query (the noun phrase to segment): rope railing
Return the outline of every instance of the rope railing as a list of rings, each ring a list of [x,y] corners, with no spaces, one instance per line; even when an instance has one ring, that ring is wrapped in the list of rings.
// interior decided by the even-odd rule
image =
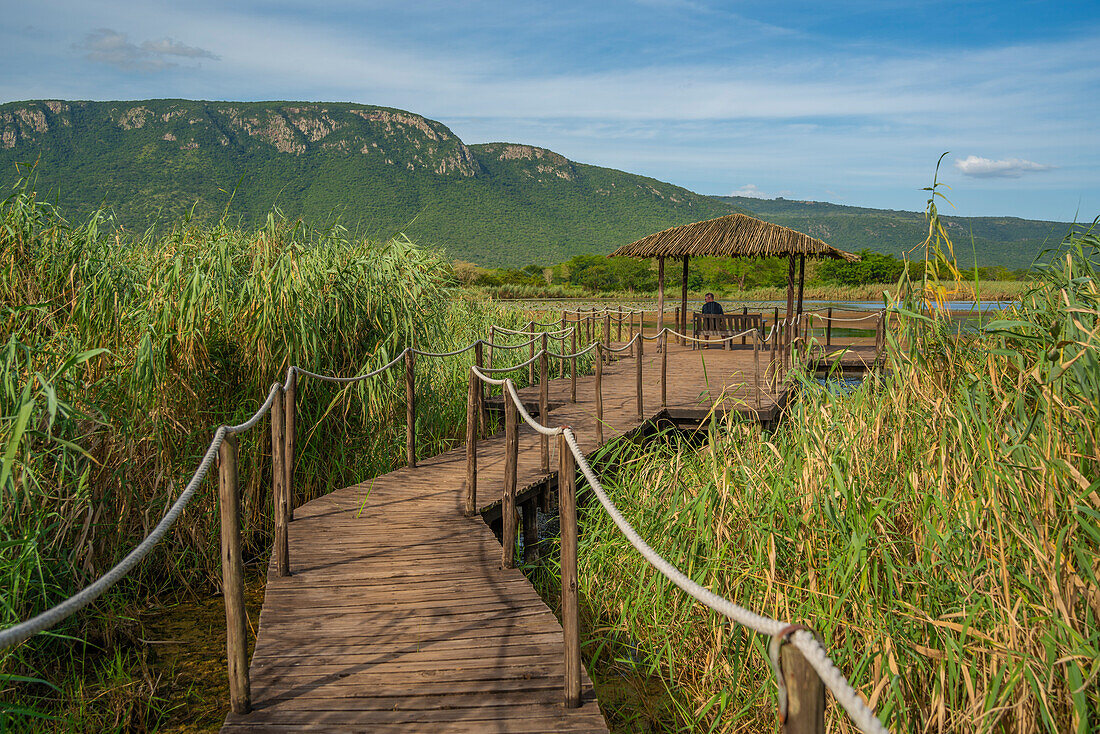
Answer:
[[[821,684],[828,688],[859,729],[866,734],[887,734],[888,730],[836,667],[823,644],[808,630],[753,612],[697,584],[645,542],[609,497],[589,464],[573,430],[569,426],[550,427],[531,418],[511,379],[493,379],[476,367],[471,367],[471,384],[476,380],[504,386],[510,398],[506,406],[509,416],[514,412],[544,438],[559,436],[559,471],[558,480],[561,523],[562,569],[562,613],[566,644],[565,699],[567,705],[575,706],[580,704],[579,614],[576,596],[576,540],[577,536],[574,467],[578,467],[602,506],[619,530],[646,561],[679,588],[708,608],[741,625],[772,638],[769,662],[778,678],[780,718],[786,720],[788,694],[778,650],[788,639],[817,674]],[[506,421],[506,457],[502,517],[513,517],[512,534],[504,533],[504,565],[510,568],[514,555],[514,531],[515,475],[517,460],[511,453],[519,450],[516,421]],[[476,466],[476,452],[468,457]],[[659,336],[665,337],[672,330],[663,330]]]
[[[537,335],[520,344],[505,345],[479,339],[453,351],[433,352],[407,347],[384,365],[361,375],[342,377],[318,373],[296,365],[287,368],[285,383],[274,382],[261,406],[243,423],[219,426],[184,490],[149,534],[116,565],[76,594],[34,617],[0,631],[0,650],[23,642],[91,604],[141,562],[163,538],[192,499],[215,459],[219,458],[219,488],[222,535],[223,592],[226,602],[231,708],[235,713],[247,713],[251,706],[247,661],[247,622],[243,602],[243,570],[240,552],[239,494],[237,488],[237,436],[255,427],[268,413],[271,417],[273,503],[275,510],[275,558],[278,575],[290,575],[288,525],[293,516],[292,470],[296,437],[296,396],[298,375],[344,386],[378,376],[404,360],[407,403],[407,464],[416,466],[415,433],[416,414],[414,365],[416,357],[447,358],[475,350],[475,365],[470,368],[466,457],[476,456],[477,429],[486,425],[481,384],[503,386],[511,399],[504,401],[507,434],[510,416],[514,428],[520,418],[540,434],[543,470],[549,472],[549,438],[573,436],[559,428],[549,428],[533,418],[524,405],[511,379],[490,377],[528,367],[534,385],[534,363],[540,362],[539,420],[546,420],[548,404],[549,358],[570,361],[570,401],[576,402],[576,361],[596,349],[595,378],[597,412],[597,442],[602,443],[602,376],[604,356],[629,350],[636,358],[637,417],[643,419],[642,386],[642,358],[644,341],[661,341],[661,405],[666,405],[667,337],[710,342],[665,327],[648,336],[630,320],[631,339],[617,347],[610,347],[610,313],[630,313],[606,309],[601,342],[590,319],[587,348],[577,349],[579,321],[554,332],[519,331],[493,326],[490,333]],[[760,409],[760,372],[758,356],[760,344],[771,341],[774,378],[778,380],[776,361],[776,336],[800,323],[801,316],[775,322],[766,337],[753,328],[727,337],[724,341],[752,334],[756,377],[756,408]],[[531,358],[513,366],[495,367],[483,363],[482,347],[491,349],[531,349]],[[814,659],[812,645],[801,641],[805,634],[794,633],[792,640],[825,679],[827,658],[823,653]],[[476,514],[476,460],[468,467],[466,513]],[[572,335],[572,352],[548,350],[547,339],[557,337],[565,347],[565,334]],[[876,348],[880,344],[884,318],[879,320]],[[581,455],[576,457],[583,471],[587,466]],[[541,339],[541,349],[534,348]]]

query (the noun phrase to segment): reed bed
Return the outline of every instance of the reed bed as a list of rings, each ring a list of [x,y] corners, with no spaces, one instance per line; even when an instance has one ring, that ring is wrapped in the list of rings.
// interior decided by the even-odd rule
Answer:
[[[525,315],[455,290],[444,257],[401,238],[381,243],[353,240],[340,227],[318,230],[273,214],[262,229],[246,231],[221,225],[200,227],[185,221],[164,237],[108,235],[102,214],[74,226],[22,184],[0,204],[0,455],[0,624],[7,626],[46,609],[94,579],[144,537],[188,480],[217,425],[247,419],[291,363],[324,373],[351,376],[384,364],[409,344],[445,352],[485,335],[491,322],[520,329]],[[130,636],[129,615],[151,598],[164,602],[218,589],[219,560],[215,481],[210,479],[156,551],[98,605],[14,650],[0,652],[0,728],[140,729],[155,726],[157,686],[141,679],[141,645]],[[297,503],[390,470],[404,460],[404,372],[392,373],[344,388],[303,378],[298,392]],[[474,354],[417,361],[419,452],[429,456],[459,440],[464,417],[466,374]],[[240,439],[242,518],[247,561],[261,567],[268,553],[272,529],[269,433],[266,420]],[[122,669],[139,678],[117,683]]]
[[[645,446],[622,442],[609,446],[602,460],[610,494],[647,541],[697,581],[746,607],[814,627],[832,651],[836,662],[894,732],[1085,732],[1100,728],[1100,559],[1100,288],[1100,241],[1093,232],[1072,236],[1041,272],[1042,282],[975,338],[961,338],[941,319],[919,315],[918,300],[936,289],[901,283],[914,298],[895,306],[899,327],[890,334],[887,369],[848,394],[803,377],[800,397],[774,434],[746,424],[713,425],[703,449],[668,436]],[[590,669],[664,679],[673,704],[650,715],[637,706],[610,712],[623,730],[770,731],[776,727],[775,684],[764,655],[768,641],[728,623],[686,597],[638,557],[596,502],[581,509],[580,576]],[[827,724],[830,731],[854,731],[844,712],[830,706]]]

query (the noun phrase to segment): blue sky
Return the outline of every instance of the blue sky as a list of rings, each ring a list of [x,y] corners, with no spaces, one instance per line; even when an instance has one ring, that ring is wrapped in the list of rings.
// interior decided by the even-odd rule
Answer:
[[[1056,2],[727,2],[652,0],[592,2],[293,2],[157,2],[78,0],[0,1],[0,101],[46,98],[83,99],[193,98],[199,99],[349,101],[405,108],[444,122],[469,143],[505,140],[545,146],[579,161],[645,174],[707,194],[743,193],[901,209],[922,209],[937,157],[950,150],[942,175],[958,214],[1090,220],[1100,212],[1100,3]]]

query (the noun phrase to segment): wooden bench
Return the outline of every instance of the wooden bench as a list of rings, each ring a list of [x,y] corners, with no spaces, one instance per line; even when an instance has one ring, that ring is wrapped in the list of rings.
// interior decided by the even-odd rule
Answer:
[[[763,335],[764,323],[762,314],[743,313],[717,314],[706,314],[699,312],[693,312],[693,336],[698,339],[707,339],[716,338],[722,340],[720,344],[732,349],[731,336],[751,329],[755,329]],[[741,345],[747,344],[746,336],[741,336]],[[693,349],[700,346],[700,342],[692,342]]]

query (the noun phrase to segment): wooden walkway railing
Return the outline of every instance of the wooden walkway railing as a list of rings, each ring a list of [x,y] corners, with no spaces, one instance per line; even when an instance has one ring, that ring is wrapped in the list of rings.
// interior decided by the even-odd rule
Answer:
[[[810,343],[809,320],[773,325],[764,361],[761,334],[752,332],[751,362],[748,350],[693,351],[680,346],[693,338],[665,330],[646,336],[644,314],[618,311],[563,318],[559,330],[534,334],[536,328],[560,325],[531,322],[524,333],[493,327],[489,339],[443,355],[411,349],[368,375],[336,379],[293,366],[253,417],[241,426],[219,428],[204,460],[181,497],[149,538],[107,575],[65,603],[15,627],[0,631],[0,648],[27,638],[90,602],[131,569],[166,532],[217,456],[231,712],[225,730],[237,731],[362,727],[378,730],[606,730],[580,663],[576,607],[575,465],[563,439],[525,430],[518,417],[537,404],[539,420],[568,423],[589,451],[661,414],[701,420],[721,397],[720,410],[738,410],[755,419],[774,418],[784,401],[792,357]],[[404,361],[406,389],[406,468],[294,508],[293,485],[299,377],[348,383],[374,376]],[[240,540],[236,434],[254,426],[270,410],[275,538],[267,591],[251,667],[248,663]],[[474,349],[469,388],[465,447],[417,462],[415,363],[417,356],[444,358]],[[528,555],[534,539],[535,504],[547,509],[551,483],[558,484],[562,528],[564,663],[561,626],[514,567],[518,501],[522,506]],[[504,433],[485,437],[487,403],[482,376],[525,368],[532,388],[503,395]],[[501,507],[505,541],[503,550],[478,514],[488,506],[478,501],[479,481]],[[495,368],[495,355],[526,347],[529,358],[515,367]],[[852,351],[868,362],[876,360],[885,332],[880,316],[873,345]],[[578,359],[595,349],[592,376],[579,375]],[[507,334],[532,337],[517,345],[496,341]],[[646,409],[646,395],[659,395],[659,408]],[[556,697],[578,711],[553,708]],[[658,342],[647,356],[645,340]],[[590,346],[578,351],[578,336]],[[611,341],[613,317],[618,343]],[[549,350],[553,339],[562,351]]]

